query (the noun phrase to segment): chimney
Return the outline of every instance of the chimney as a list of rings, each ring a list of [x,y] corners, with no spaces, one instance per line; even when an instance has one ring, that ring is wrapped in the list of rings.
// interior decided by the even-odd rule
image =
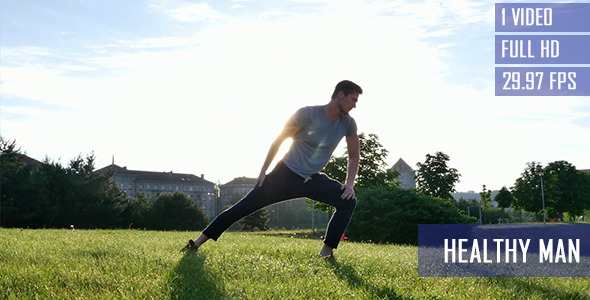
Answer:
[[[202,174],[201,175],[201,179],[204,179],[204,176],[206,175]]]

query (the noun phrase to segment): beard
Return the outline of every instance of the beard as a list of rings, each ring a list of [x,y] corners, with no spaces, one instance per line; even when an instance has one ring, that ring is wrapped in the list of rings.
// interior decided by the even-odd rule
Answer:
[[[348,111],[345,109],[344,108],[341,102],[338,102],[338,107],[341,114],[348,115],[349,111]]]

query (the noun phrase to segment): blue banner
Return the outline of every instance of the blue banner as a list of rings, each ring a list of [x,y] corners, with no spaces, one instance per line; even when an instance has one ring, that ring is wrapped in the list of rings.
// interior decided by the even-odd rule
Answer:
[[[495,64],[590,64],[590,35],[495,35]]]
[[[495,67],[495,96],[590,96],[590,67]]]
[[[477,225],[420,224],[419,229],[419,264],[418,273],[420,277],[590,277],[590,224],[548,224],[514,225],[506,224],[475,226]]]
[[[590,3],[495,3],[495,32],[590,32]]]

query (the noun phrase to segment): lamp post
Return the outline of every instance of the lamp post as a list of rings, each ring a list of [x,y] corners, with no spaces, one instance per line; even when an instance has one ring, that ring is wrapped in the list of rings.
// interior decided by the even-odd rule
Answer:
[[[544,186],[543,179],[544,173],[542,170],[539,174],[541,177],[541,189],[542,199],[543,215],[543,219],[545,225],[546,223],[546,212],[545,205],[544,190]]]

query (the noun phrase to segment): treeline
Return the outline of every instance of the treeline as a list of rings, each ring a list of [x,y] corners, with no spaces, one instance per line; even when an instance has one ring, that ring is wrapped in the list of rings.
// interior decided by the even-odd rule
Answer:
[[[515,182],[514,186],[510,188],[503,187],[494,199],[499,207],[506,208],[510,207],[519,210],[530,212],[536,215],[536,220],[542,220],[544,205],[548,219],[557,219],[569,221],[574,221],[579,217],[584,215],[585,211],[590,210],[590,173],[577,170],[575,166],[566,161],[554,161],[543,167],[539,162],[531,162],[527,164],[522,174]]]
[[[68,228],[72,225],[76,228],[129,228],[129,227],[164,230],[200,230],[208,223],[207,217],[201,207],[183,193],[163,194],[153,200],[142,197],[129,201],[123,192],[110,180],[111,174],[94,171],[94,154],[86,157],[78,156],[65,167],[46,158],[43,163],[28,159],[17,147],[15,141],[7,141],[0,137],[0,197],[0,227],[38,228]]]
[[[397,172],[387,168],[386,159],[388,152],[380,143],[376,134],[359,134],[362,155],[356,185],[358,205],[346,235],[353,239],[400,243],[417,243],[417,224],[472,223],[479,221],[481,207],[481,222],[485,224],[506,220],[519,222],[543,220],[543,201],[548,219],[574,220],[590,210],[590,174],[582,172],[566,161],[556,161],[544,167],[537,163],[529,163],[512,188],[503,187],[494,199],[484,185],[480,201],[454,200],[451,194],[460,178],[459,171],[449,166],[449,156],[439,151],[433,155],[427,154],[424,163],[418,163],[416,174],[417,190],[400,190]],[[14,141],[6,141],[0,137],[1,202],[0,213],[0,227],[67,228],[72,224],[77,228],[140,228],[160,230],[202,230],[208,222],[206,215],[198,204],[183,193],[163,194],[156,198],[147,198],[141,194],[136,198],[128,200],[123,192],[110,180],[111,174],[94,172],[94,156],[74,158],[66,168],[47,159],[43,163],[25,162],[26,157],[17,149]],[[341,181],[345,181],[347,158],[345,154],[341,157],[333,157],[324,170],[331,177]],[[254,215],[242,222],[246,227],[268,229],[269,216],[263,212],[259,215]],[[316,202],[315,209],[331,211],[329,207]],[[499,208],[491,207],[492,199],[498,203]],[[504,210],[509,207],[516,210]]]
[[[490,192],[484,184],[479,201],[455,200],[452,195],[461,176],[458,170],[449,166],[450,157],[444,153],[427,154],[424,162],[417,164],[415,175],[417,186],[415,190],[403,190],[398,188],[396,172],[386,168],[385,159],[388,153],[379,142],[377,136],[373,134],[359,134],[362,156],[356,188],[359,201],[346,235],[354,239],[413,244],[417,242],[417,224],[474,223],[479,222],[483,223],[543,221],[543,202],[549,219],[557,219],[567,221],[574,221],[590,210],[590,173],[578,171],[572,164],[565,161],[553,162],[544,167],[535,162],[527,164],[526,169],[511,188],[503,187],[493,200]],[[324,170],[328,175],[341,181],[345,180],[347,155],[333,158]],[[499,207],[492,207],[491,201],[496,201]]]

